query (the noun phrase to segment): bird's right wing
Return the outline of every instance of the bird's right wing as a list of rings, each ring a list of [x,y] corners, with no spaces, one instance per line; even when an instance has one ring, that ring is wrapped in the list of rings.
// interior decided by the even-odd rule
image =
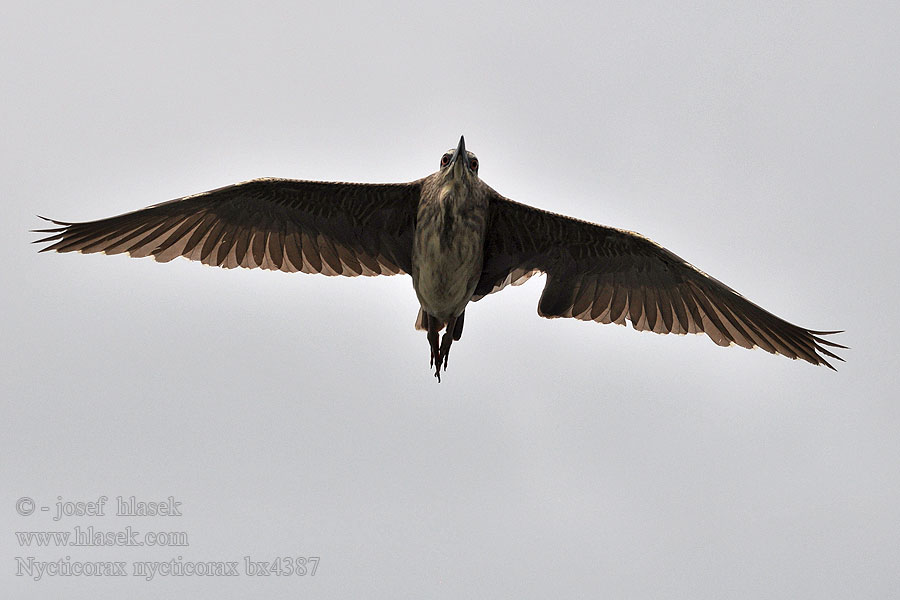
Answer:
[[[598,225],[541,210],[509,200],[495,193],[491,200],[482,277],[475,291],[475,300],[509,285],[520,283],[536,272],[547,273],[547,280],[538,309],[540,315],[548,318],[565,317],[624,325],[627,318],[635,329],[663,333],[705,333],[718,345],[736,344],[747,348],[760,347],[767,351],[831,367],[826,357],[842,360],[824,346],[845,348],[821,337],[835,332],[814,331],[794,325],[765,310],[654,242],[636,233]]]
[[[125,252],[134,257],[151,256],[162,263],[181,256],[211,265],[229,268],[240,267],[352,276],[402,273],[411,271],[411,249],[421,181],[398,184],[367,184],[316,182],[281,179],[257,179],[155,205],[111,218],[79,223],[53,221],[58,227],[36,231],[52,234],[36,242],[52,242],[44,251],[118,254]]]

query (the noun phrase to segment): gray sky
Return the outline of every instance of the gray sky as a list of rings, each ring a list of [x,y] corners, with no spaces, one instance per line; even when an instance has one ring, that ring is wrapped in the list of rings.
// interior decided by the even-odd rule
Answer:
[[[898,258],[900,11],[891,2],[860,6],[703,3],[625,8],[596,3],[522,9],[518,4],[159,3],[135,9],[120,3],[36,3],[7,5],[0,30],[3,232],[2,415],[0,419],[0,587],[18,598],[303,597],[422,597],[883,598],[900,585],[900,405],[897,401]],[[64,220],[95,219],[259,176],[358,181],[407,181],[429,174],[462,133],[481,162],[481,177],[502,194],[527,204],[644,233],[768,309],[805,327],[848,330],[837,340],[850,346],[837,373],[757,351],[718,348],[703,336],[658,336],[620,327],[536,317],[542,278],[473,304],[442,385],[433,382],[425,336],[413,329],[417,305],[409,277],[354,279],[210,268],[183,260],[163,264],[120,257],[36,254],[37,213]],[[178,558],[185,562],[272,560],[280,556],[321,556],[315,577],[134,577],[132,563]],[[188,547],[25,547],[13,532],[70,530],[186,531]],[[41,561],[125,561],[127,577],[16,576],[16,556]],[[182,517],[122,517],[111,514],[116,496],[180,501]],[[56,501],[90,501],[110,497],[106,515],[50,518]],[[52,512],[19,516],[15,502],[25,496]]]

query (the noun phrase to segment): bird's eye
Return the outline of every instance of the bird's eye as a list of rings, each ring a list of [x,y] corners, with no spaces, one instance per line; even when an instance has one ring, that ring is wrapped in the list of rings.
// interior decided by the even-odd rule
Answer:
[[[449,154],[444,154],[441,159],[440,163],[442,167],[449,165],[451,159],[451,155]]]
[[[479,165],[478,160],[473,158],[470,162],[470,169],[477,172]]]

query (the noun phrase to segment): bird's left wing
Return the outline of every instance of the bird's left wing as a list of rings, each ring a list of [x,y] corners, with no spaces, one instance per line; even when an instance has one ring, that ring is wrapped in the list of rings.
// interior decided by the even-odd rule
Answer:
[[[41,251],[127,253],[133,257],[151,256],[162,263],[179,256],[226,268],[240,267],[352,276],[402,273],[411,271],[411,251],[420,181],[398,184],[365,184],[318,182],[270,178],[253,180],[151,206],[134,212],[96,221],[77,223],[53,221],[58,227],[36,231],[52,234],[36,242],[52,242]]]
[[[760,347],[767,351],[831,367],[826,357],[843,360],[823,346],[845,348],[821,337],[835,332],[814,331],[791,324],[765,310],[654,242],[636,233],[598,225],[541,210],[511,201],[495,193],[491,198],[482,278],[476,288],[475,301],[508,285],[521,283],[536,272],[545,272],[548,278],[537,309],[540,315],[547,318],[566,317],[624,325],[627,318],[635,329],[663,333],[705,333],[717,344],[726,346],[733,343],[747,348]]]

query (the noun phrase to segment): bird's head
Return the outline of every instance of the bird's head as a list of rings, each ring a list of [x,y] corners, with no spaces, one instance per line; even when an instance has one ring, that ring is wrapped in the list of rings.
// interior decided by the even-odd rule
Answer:
[[[441,157],[440,166],[440,171],[457,179],[462,179],[472,176],[478,178],[479,161],[473,153],[466,150],[464,136],[461,136],[458,146],[454,149],[450,149]]]

